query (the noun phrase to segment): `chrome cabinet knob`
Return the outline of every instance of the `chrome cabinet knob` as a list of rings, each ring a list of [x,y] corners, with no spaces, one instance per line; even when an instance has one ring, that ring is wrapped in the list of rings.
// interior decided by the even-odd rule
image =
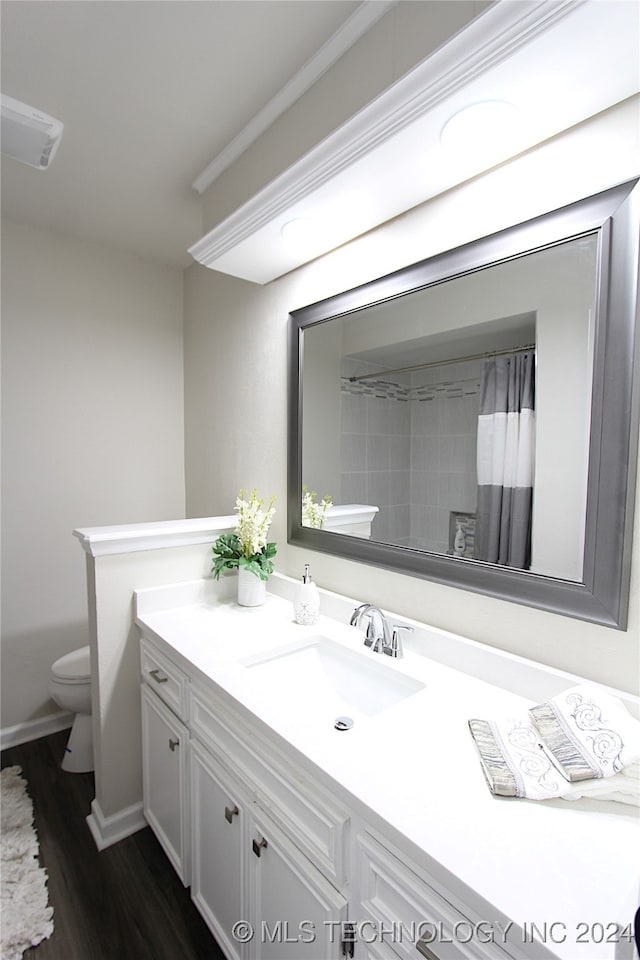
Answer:
[[[268,845],[267,841],[264,837],[260,837],[260,839],[253,839],[252,844],[254,854],[258,857],[262,856],[261,855],[262,848],[266,848]]]
[[[233,807],[225,806],[225,818],[230,824],[233,820],[233,817],[239,815],[239,808],[235,803]]]

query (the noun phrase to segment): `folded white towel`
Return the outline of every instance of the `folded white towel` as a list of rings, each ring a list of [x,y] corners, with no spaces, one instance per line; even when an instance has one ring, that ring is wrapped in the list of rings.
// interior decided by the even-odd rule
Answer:
[[[612,776],[640,758],[640,723],[631,716],[620,699],[595,688],[579,684],[552,699],[530,709],[529,713],[546,748],[550,751],[566,778],[572,782]]]
[[[638,776],[640,771],[640,723],[630,715],[620,700],[596,688],[579,685],[517,717],[497,720],[470,719],[469,725],[489,788],[494,795],[509,797],[524,797],[537,800],[558,797],[573,800],[585,797],[636,804],[640,803]]]
[[[562,796],[571,791],[571,785],[553,763],[552,758],[547,752],[529,716],[525,713],[520,717],[497,720],[470,720],[469,725],[489,788],[493,794],[498,796],[527,798],[539,800]]]
[[[635,763],[627,767],[620,772],[610,777],[578,782],[571,785],[571,790],[562,798],[569,801],[578,800],[583,797],[603,801],[614,801],[640,807],[640,764]]]

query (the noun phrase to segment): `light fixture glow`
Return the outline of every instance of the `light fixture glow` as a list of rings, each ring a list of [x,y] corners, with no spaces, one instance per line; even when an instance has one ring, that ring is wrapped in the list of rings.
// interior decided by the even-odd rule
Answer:
[[[306,217],[301,217],[290,220],[281,227],[281,235],[284,242],[288,247],[309,249],[317,240],[320,232],[317,222],[310,218]]]
[[[450,154],[472,156],[479,161],[504,159],[505,155],[516,148],[520,142],[522,125],[520,112],[514,104],[499,100],[479,102],[466,107],[455,114],[445,123],[440,136],[442,147]]]

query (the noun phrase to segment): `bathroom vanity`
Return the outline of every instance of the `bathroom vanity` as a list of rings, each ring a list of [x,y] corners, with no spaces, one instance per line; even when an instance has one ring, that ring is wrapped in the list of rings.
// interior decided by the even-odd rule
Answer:
[[[323,615],[314,627],[295,624],[289,599],[294,582],[275,574],[264,607],[243,609],[230,600],[219,601],[207,580],[136,592],[136,620],[141,632],[144,814],[224,953],[232,960],[336,960],[343,956],[364,960],[508,960],[623,960],[635,957],[630,925],[638,901],[638,808],[594,800],[537,802],[494,798],[488,791],[467,726],[467,719],[509,716],[578,682],[576,678],[406,620],[415,630],[401,660],[383,656],[364,646],[362,632],[347,624],[355,602],[321,591]]]

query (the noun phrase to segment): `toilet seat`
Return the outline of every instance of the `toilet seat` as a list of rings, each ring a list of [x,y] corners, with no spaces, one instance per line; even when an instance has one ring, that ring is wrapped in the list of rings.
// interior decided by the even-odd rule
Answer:
[[[69,684],[79,684],[89,682],[91,677],[90,668],[90,649],[88,645],[64,655],[54,662],[51,669],[52,674],[56,681]]]

